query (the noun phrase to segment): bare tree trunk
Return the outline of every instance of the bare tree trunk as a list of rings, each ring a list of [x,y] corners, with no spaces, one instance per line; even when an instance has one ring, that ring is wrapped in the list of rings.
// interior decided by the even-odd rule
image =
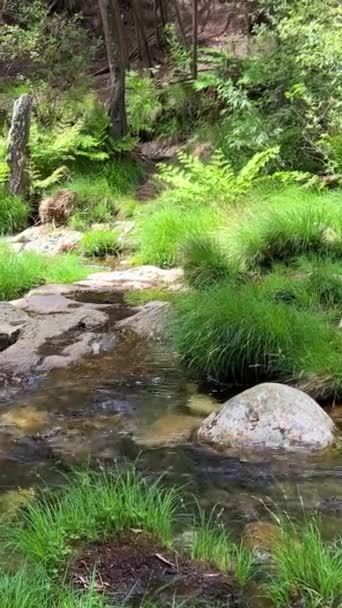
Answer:
[[[30,182],[28,169],[29,151],[28,146],[30,130],[30,124],[32,104],[32,96],[24,94],[15,101],[13,111],[11,125],[8,138],[7,151],[7,162],[10,170],[7,188],[9,193],[27,198],[30,190]]]
[[[193,37],[192,46],[193,48],[192,53],[192,78],[196,81],[198,74],[198,0],[193,0]]]
[[[127,122],[125,98],[125,65],[124,61],[122,27],[120,10],[117,0],[98,0],[102,21],[108,64],[110,73],[111,87],[109,106],[109,113],[111,120],[111,134],[113,138],[118,139],[127,134]]]
[[[144,21],[144,17],[142,8],[141,3],[137,0],[131,0],[133,8],[137,41],[139,50],[144,66],[148,68],[152,67],[152,61],[148,45],[147,38],[145,30]]]

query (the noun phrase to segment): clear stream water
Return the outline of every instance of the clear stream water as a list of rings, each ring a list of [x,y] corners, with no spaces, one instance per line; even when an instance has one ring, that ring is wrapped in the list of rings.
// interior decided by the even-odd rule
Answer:
[[[0,407],[0,510],[6,511],[42,484],[54,486],[64,483],[65,473],[71,465],[99,460],[107,463],[136,462],[138,468],[153,475],[165,474],[165,479],[182,487],[184,492],[194,494],[207,510],[218,504],[230,528],[237,534],[247,522],[267,517],[266,505],[285,509],[300,516],[303,510],[320,512],[325,530],[329,536],[342,533],[342,450],[332,450],[322,455],[266,453],[249,454],[239,453],[219,454],[197,445],[190,439],[191,431],[201,420],[199,413],[213,406],[223,396],[202,392],[196,378],[181,366],[172,355],[161,346],[148,344],[137,338],[117,336],[111,352],[92,357],[71,368],[57,371],[44,378],[39,378],[22,395]],[[342,406],[336,406],[331,412],[342,430]],[[176,437],[176,445],[168,445],[169,437]],[[113,314],[123,315],[114,305]]]

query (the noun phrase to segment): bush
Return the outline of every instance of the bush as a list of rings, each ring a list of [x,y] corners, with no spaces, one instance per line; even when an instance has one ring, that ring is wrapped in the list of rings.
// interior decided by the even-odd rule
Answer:
[[[206,376],[214,380],[250,384],[268,379],[295,384],[318,399],[342,394],[342,338],[338,330],[330,327],[328,323],[321,315],[303,310],[298,310],[281,302],[274,302],[268,297],[263,296],[258,285],[248,283],[239,287],[224,285],[184,295],[176,299],[174,317],[170,329],[176,348],[185,361]]]
[[[108,255],[115,255],[119,252],[118,233],[112,229],[100,229],[98,230],[92,230],[86,233],[81,241],[81,250],[86,257],[90,257],[95,256],[100,257],[104,257]]]
[[[221,246],[214,238],[207,235],[193,235],[186,240],[181,248],[180,257],[181,263],[184,269],[185,277],[188,283],[195,288],[204,288],[229,278],[232,274],[227,257],[222,250]]]
[[[154,264],[163,267],[173,266],[177,264],[179,251],[183,243],[192,233],[199,234],[205,234],[209,231],[217,226],[220,220],[219,214],[209,209],[190,208],[186,209],[181,208],[172,204],[159,204],[157,203],[138,218],[137,231],[137,236],[138,258],[141,263]]]
[[[306,521],[301,527],[283,523],[281,538],[276,548],[273,556],[275,569],[271,576],[272,581],[267,587],[267,593],[276,608],[280,608],[294,605],[311,606],[324,606],[328,608],[338,608],[342,601],[342,543],[324,542],[321,536],[317,521]]]
[[[28,205],[20,198],[16,196],[9,195],[5,190],[0,188],[0,235],[10,234],[25,228],[27,224],[29,213]]]
[[[77,257],[71,254],[52,257],[45,256],[30,252],[17,253],[5,246],[0,246],[0,300],[11,300],[21,295],[32,288],[47,283],[71,283],[80,280],[88,275],[90,270],[81,264]]]

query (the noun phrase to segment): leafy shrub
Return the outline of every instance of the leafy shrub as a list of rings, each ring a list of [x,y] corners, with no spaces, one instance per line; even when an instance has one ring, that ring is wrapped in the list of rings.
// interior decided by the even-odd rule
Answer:
[[[219,224],[219,215],[212,210],[193,208],[186,209],[170,204],[158,204],[158,203],[138,218],[137,233],[137,240],[138,256],[140,263],[155,264],[163,267],[172,266],[177,263],[179,250],[184,241],[193,233],[198,234],[205,234]]]
[[[298,310],[281,302],[275,302],[261,294],[256,284],[248,283],[239,287],[226,285],[184,295],[176,300],[174,321],[170,326],[177,350],[188,363],[210,378],[222,381],[250,383],[261,381],[267,378],[284,382],[293,382],[316,397],[324,397],[342,393],[342,368],[341,364],[342,338],[337,330],[331,328],[321,315],[302,310]]]
[[[88,275],[90,270],[81,264],[77,257],[70,254],[61,256],[51,257],[41,255],[31,252],[16,253],[7,246],[2,245],[0,248],[0,300],[11,300],[21,295],[30,289],[45,283],[70,283],[80,280]]]
[[[26,203],[18,197],[10,195],[2,188],[0,186],[0,234],[4,235],[18,231],[26,227],[29,214],[29,209]]]
[[[180,254],[180,258],[187,282],[192,286],[196,288],[204,288],[229,278],[232,273],[227,257],[224,253],[220,245],[215,238],[206,235],[198,235],[194,234],[185,241],[181,248]]]
[[[89,31],[83,28],[80,17],[76,14],[72,17],[62,13],[56,14],[51,14],[45,2],[41,0],[35,0],[29,3],[18,2],[14,8],[14,18],[8,24],[2,25],[0,32],[0,58],[6,73],[17,80],[21,85],[24,80],[26,85],[36,96],[36,111],[40,125],[47,125],[52,123],[61,111],[64,105],[66,92],[77,91],[78,98],[85,93],[89,87],[88,77],[92,60],[95,54],[96,45]]]
[[[91,230],[85,234],[81,242],[81,250],[86,257],[90,257],[94,256],[103,257],[107,255],[115,255],[119,252],[118,233],[112,229],[101,229],[97,230]]]
[[[131,133],[137,135],[142,132],[148,132],[152,130],[155,122],[161,110],[160,95],[156,81],[148,74],[140,74],[134,71],[131,71],[126,75],[127,111],[128,122]]]

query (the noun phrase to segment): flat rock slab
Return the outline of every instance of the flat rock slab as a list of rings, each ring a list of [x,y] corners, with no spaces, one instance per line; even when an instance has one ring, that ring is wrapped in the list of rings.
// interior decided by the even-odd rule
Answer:
[[[66,228],[54,229],[48,225],[32,226],[14,237],[7,238],[8,243],[18,252],[25,251],[31,251],[44,254],[54,255],[73,250],[82,238],[83,234],[80,232]]]
[[[335,427],[333,421],[315,401],[303,392],[285,385],[274,383],[264,383],[251,388],[227,401],[219,411],[209,416],[202,424],[198,432],[199,441],[209,444],[218,449],[233,448],[250,448],[291,450],[302,449],[318,450],[323,449],[334,443],[335,439],[334,435]]]
[[[166,287],[174,292],[182,286],[183,276],[183,270],[178,268],[172,269],[162,269],[152,266],[141,266],[123,270],[117,270],[110,272],[101,272],[92,274],[84,280],[80,281],[74,284],[90,291],[102,291],[107,292],[111,290],[116,291],[137,291],[141,290]]]
[[[18,309],[12,304],[8,302],[0,302],[0,351],[3,351],[16,342],[19,337],[21,332],[25,326],[30,321],[30,317],[24,312]]]

